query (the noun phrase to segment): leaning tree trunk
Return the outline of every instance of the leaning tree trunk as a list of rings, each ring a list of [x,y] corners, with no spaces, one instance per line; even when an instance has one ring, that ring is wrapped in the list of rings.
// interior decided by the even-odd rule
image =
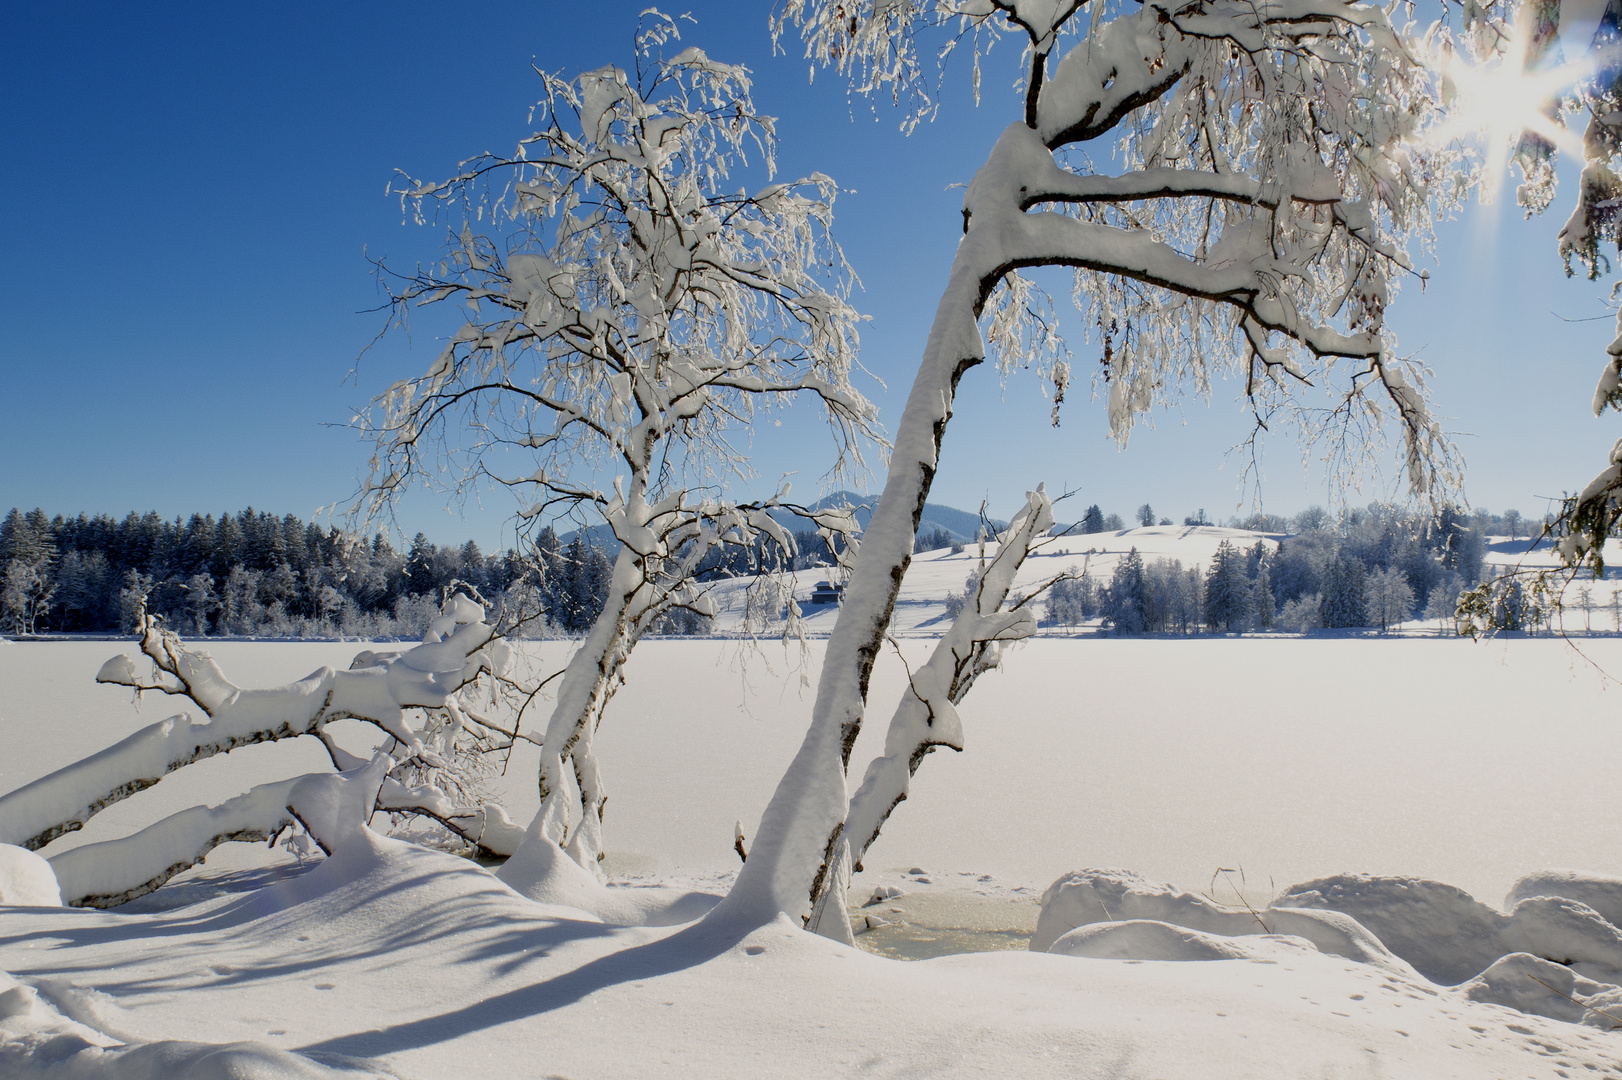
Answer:
[[[862,722],[870,676],[892,617],[900,585],[910,561],[918,523],[933,480],[958,381],[965,371],[984,360],[985,348],[977,323],[986,296],[1007,269],[990,229],[974,229],[960,241],[948,285],[938,307],[925,352],[897,430],[886,486],[864,534],[824,658],[811,724],[802,745],[765,810],[755,842],[733,888],[711,917],[765,923],[781,912],[803,914],[819,892],[839,840],[847,810],[846,767]]]
[[[593,747],[595,730],[635,640],[634,607],[638,592],[645,588],[644,569],[637,554],[622,545],[615,562],[604,607],[565,670],[543,740],[538,779],[543,806],[529,834],[536,840],[549,840],[562,846],[583,866],[601,878],[601,821],[606,795]],[[521,847],[516,857],[525,857]],[[575,812],[580,820],[570,821]]]

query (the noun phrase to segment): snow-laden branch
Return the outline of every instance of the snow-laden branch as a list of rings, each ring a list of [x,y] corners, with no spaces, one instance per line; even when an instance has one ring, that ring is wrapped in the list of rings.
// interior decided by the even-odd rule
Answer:
[[[964,699],[980,674],[999,666],[1003,644],[1029,637],[1038,628],[1034,611],[1023,604],[1010,609],[1004,606],[1031,548],[1054,524],[1052,503],[1040,484],[997,541],[997,552],[978,577],[972,598],[935,646],[924,666],[910,673],[909,685],[891,719],[883,754],[872,761],[850,803],[842,834],[850,843],[854,869],[860,872],[864,855],[895,806],[908,797],[910,778],[936,745],[963,750],[963,731],[956,707]]]
[[[197,806],[175,813],[127,837],[83,845],[49,858],[62,890],[64,904],[104,908],[117,906],[156,890],[176,875],[203,861],[209,852],[224,842],[265,842],[295,823],[287,806],[289,797],[300,776],[286,780],[257,786],[214,807]]]
[[[326,855],[354,842],[375,808],[382,808],[379,792],[395,762],[380,751],[348,771],[338,774],[314,773],[260,785],[215,807],[196,806],[176,813],[128,837],[80,846],[49,859],[66,905],[105,908],[118,906],[156,890],[176,875],[202,862],[210,851],[226,841],[268,841],[298,822]]]
[[[460,592],[451,598],[418,646],[374,665],[346,671],[323,667],[300,681],[276,688],[244,689],[230,682],[210,656],[191,650],[144,612],[141,651],[152,660],[153,672],[143,675],[128,656],[113,657],[99,671],[97,681],[147,690],[156,689],[186,697],[208,716],[202,722],[183,713],[143,728],[118,743],[0,797],[0,841],[35,850],[82,825],[101,810],[155,784],[183,766],[247,745],[308,735],[320,738],[340,770],[358,762],[335,745],[324,729],[336,719],[359,719],[382,731],[404,759],[437,757],[406,719],[408,710],[455,709],[455,694],[482,673],[503,671],[509,661],[509,648],[485,619],[484,609]],[[397,809],[414,808],[483,836],[512,841],[511,826],[501,826],[504,815],[486,814],[482,808],[456,807],[426,788],[396,795]]]
[[[957,708],[980,675],[998,666],[1004,644],[1030,637],[1037,629],[1037,617],[1022,599],[1011,608],[1004,607],[1016,577],[1034,545],[1054,524],[1052,502],[1040,484],[1004,532],[996,536],[997,552],[979,574],[972,597],[936,645],[925,665],[909,673],[908,687],[891,718],[883,754],[870,761],[860,786],[852,797],[844,820],[829,840],[834,854],[825,873],[813,881],[807,929],[840,940],[851,939],[844,903],[851,873],[862,871],[862,859],[895,808],[909,796],[911,778],[927,755],[940,745],[959,751],[964,749],[963,727]]]

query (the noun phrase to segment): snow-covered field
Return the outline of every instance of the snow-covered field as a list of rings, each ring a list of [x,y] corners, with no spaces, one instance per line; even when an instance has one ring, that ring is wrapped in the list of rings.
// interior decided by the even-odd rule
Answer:
[[[469,862],[388,843],[306,871],[259,846],[231,845],[159,892],[118,912],[11,908],[0,914],[0,967],[26,985],[0,992],[0,1075],[239,1075],[180,1069],[204,1051],[164,1040],[263,1044],[237,1052],[260,1076],[307,1075],[315,1067],[265,1048],[357,1056],[399,1076],[618,1075],[1622,1076],[1622,1036],[1554,991],[1589,1000],[1606,966],[1504,968],[1455,991],[1403,968],[1316,952],[1297,939],[1202,937],[1198,918],[1153,916],[1194,928],[1167,942],[1157,923],[1116,923],[1068,947],[1092,957],[1002,951],[903,963],[808,936],[785,923],[734,939],[710,931],[607,927],[582,913],[525,901]],[[1076,868],[1117,866],[1236,905],[1240,866],[1254,907],[1306,879],[1348,872],[1439,878],[1497,906],[1520,874],[1558,866],[1622,875],[1622,825],[1610,801],[1622,760],[1607,679],[1559,640],[1040,640],[1019,648],[963,704],[967,752],[931,756],[849,894],[860,905],[882,884],[903,894],[862,910],[888,922],[860,940],[890,956],[1024,946],[1042,888]],[[811,694],[798,688],[798,656],[775,647],[745,660],[723,641],[648,641],[637,652],[598,738],[611,795],[606,826],[611,870],[631,886],[660,881],[723,892],[734,867],[733,821],[749,832],[803,731]],[[0,790],[8,790],[167,714],[153,696],[137,715],[126,691],[91,684],[108,643],[0,644]],[[312,747],[250,747],[198,764],[113,808],[44,853],[126,832],[159,813],[321,765]],[[300,676],[321,662],[345,665],[355,645],[221,643],[210,650],[239,682],[261,686]],[[856,768],[878,750],[880,724],[903,687],[904,667],[892,654],[879,667]],[[519,821],[534,811],[534,760],[518,756],[498,786]],[[1622,640],[1584,641],[1588,658],[1622,673]],[[1462,935],[1475,909],[1450,899],[1427,912]],[[1563,1021],[1482,1002],[1517,1000]],[[915,666],[929,643],[910,639],[901,648]],[[537,650],[541,666],[562,656],[555,643]],[[820,643],[803,671],[814,681]]]
[[[1027,590],[1058,575],[1088,573],[1101,585],[1108,585],[1119,561],[1135,548],[1147,564],[1159,559],[1176,559],[1186,568],[1209,568],[1219,545],[1225,540],[1247,550],[1259,541],[1274,550],[1283,536],[1215,526],[1151,526],[1114,532],[1063,535],[1044,540],[1025,562],[1017,576],[1015,590]],[[981,554],[972,543],[956,554],[944,548],[914,555],[898,599],[892,632],[899,635],[939,636],[949,623],[945,601],[949,594],[962,592],[967,578],[979,567]],[[1593,581],[1584,575],[1566,586],[1563,628],[1568,633],[1609,633],[1622,631],[1612,610],[1612,595],[1622,587],[1622,580],[1612,571],[1605,580]],[[1533,549],[1529,540],[1496,536],[1488,539],[1485,563],[1489,571],[1556,569],[1559,560],[1547,542]],[[794,589],[808,634],[829,634],[838,615],[835,604],[810,604],[812,586],[831,575],[827,568],[798,571]],[[716,623],[725,632],[737,630],[748,607],[745,592],[753,578],[721,584],[714,592],[721,610]],[[1409,635],[1443,633],[1437,622],[1416,620],[1391,631]],[[1622,542],[1612,539],[1605,548],[1607,566],[1622,566]],[[1585,613],[1578,608],[1578,589],[1587,588],[1591,610]],[[1072,635],[1074,628],[1052,628],[1042,633]],[[986,558],[994,557],[997,547],[994,541],[986,545]],[[1083,631],[1096,629],[1096,618]]]

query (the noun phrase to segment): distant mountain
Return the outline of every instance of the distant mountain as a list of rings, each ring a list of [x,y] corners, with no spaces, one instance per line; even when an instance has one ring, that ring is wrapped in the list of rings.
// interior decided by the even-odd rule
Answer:
[[[920,534],[942,528],[958,541],[973,542],[978,536],[982,523],[979,514],[939,504],[925,503],[919,525]],[[841,505],[859,506],[855,514],[859,527],[865,528],[879,499],[878,494],[860,495],[846,490],[823,497],[809,507],[814,510]],[[800,521],[793,514],[779,513],[773,515],[787,525]],[[1007,521],[992,519],[989,523],[994,530],[1007,528]],[[796,527],[804,527],[803,521]]]
[[[925,503],[919,526],[920,534],[942,528],[957,541],[968,543],[976,540],[982,523],[979,514],[939,504]],[[871,516],[871,511],[879,501],[879,495],[862,495],[848,491],[840,491],[824,497],[809,505],[813,511],[845,505],[856,506],[855,516],[859,527],[865,529]],[[609,545],[615,542],[612,531],[605,523],[583,529],[588,544]],[[802,530],[812,527],[808,521],[786,510],[772,511],[773,518],[790,531]],[[560,535],[561,544],[568,545],[581,530],[573,530]],[[994,530],[1006,529],[1008,522],[992,518],[989,523]]]

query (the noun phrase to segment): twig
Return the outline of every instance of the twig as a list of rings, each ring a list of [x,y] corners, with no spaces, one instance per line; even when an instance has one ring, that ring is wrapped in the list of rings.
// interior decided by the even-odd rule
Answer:
[[[1596,1008],[1549,984],[1535,975],[1528,973],[1528,977],[1551,991],[1588,1011],[1607,1018],[1613,1021],[1616,1025],[1610,1030],[1622,1030],[1622,1019],[1612,1013]]]
[[[1241,873],[1241,887],[1234,887],[1229,877],[1223,878],[1236,894],[1240,902],[1246,910],[1258,923],[1266,934],[1274,932],[1268,927],[1258,911],[1252,906],[1244,894],[1243,888],[1246,883],[1242,866],[1236,870],[1229,868],[1217,868],[1213,873],[1211,880],[1211,892],[1207,894],[1212,901],[1218,903],[1214,895],[1214,885],[1218,874],[1229,875],[1235,872]]]

